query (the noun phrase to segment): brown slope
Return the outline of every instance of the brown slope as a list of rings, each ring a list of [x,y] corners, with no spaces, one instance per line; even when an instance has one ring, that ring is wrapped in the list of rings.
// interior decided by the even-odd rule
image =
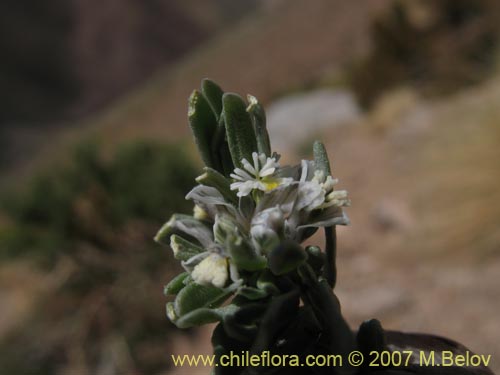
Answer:
[[[419,332],[430,332],[455,339],[481,354],[492,355],[492,371],[500,371],[498,338],[500,328],[498,324],[500,267],[500,198],[498,164],[500,157],[500,110],[497,104],[500,99],[499,77],[486,83],[448,98],[431,102],[416,98],[401,100],[403,92],[397,93],[368,116],[363,126],[334,130],[325,137],[333,161],[334,175],[340,178],[341,187],[349,190],[353,206],[347,209],[353,225],[339,229],[339,275],[338,290],[344,313],[355,327],[365,319],[378,317],[386,328]],[[377,123],[383,123],[384,128],[376,128]]]
[[[346,63],[365,50],[369,39],[368,31],[371,15],[386,4],[384,0],[376,1],[318,0],[305,2],[296,0],[281,3],[267,12],[263,12],[205,46],[178,64],[175,69],[161,74],[147,88],[130,97],[109,113],[96,121],[93,126],[99,133],[108,134],[118,132],[126,137],[139,135],[171,137],[173,133],[186,134],[186,99],[194,87],[198,87],[201,78],[210,77],[233,91],[254,93],[264,103],[277,94],[314,79],[328,68]]]
[[[172,68],[156,76],[148,85],[119,100],[107,110],[87,121],[83,126],[64,131],[60,137],[50,136],[50,146],[41,149],[41,160],[54,159],[66,145],[87,135],[102,137],[110,144],[133,138],[144,137],[173,141],[188,134],[186,116],[187,98],[203,77],[209,77],[219,82],[225,88],[244,93],[248,92],[258,96],[264,103],[277,94],[316,78],[326,69],[346,63],[364,51],[369,41],[369,27],[371,16],[387,4],[386,0],[365,0],[353,2],[346,0],[323,0],[307,1],[294,0],[283,2],[275,2],[274,6],[263,10],[186,57]]]

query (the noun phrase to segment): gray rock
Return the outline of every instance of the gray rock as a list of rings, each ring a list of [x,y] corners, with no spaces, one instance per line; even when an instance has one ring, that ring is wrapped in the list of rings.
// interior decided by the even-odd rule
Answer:
[[[280,99],[268,106],[267,111],[268,128],[273,144],[273,148],[278,151],[287,147],[297,146],[323,130],[348,124],[353,124],[360,120],[362,112],[353,95],[349,91],[341,90],[322,89],[314,91],[292,95]]]

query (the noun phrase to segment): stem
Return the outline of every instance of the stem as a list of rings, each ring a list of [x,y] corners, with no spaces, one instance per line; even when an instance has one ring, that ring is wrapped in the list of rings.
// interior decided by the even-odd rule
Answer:
[[[335,287],[337,275],[336,260],[336,225],[331,227],[324,227],[325,235],[326,243],[325,241],[326,262],[323,274],[328,283],[332,289]]]

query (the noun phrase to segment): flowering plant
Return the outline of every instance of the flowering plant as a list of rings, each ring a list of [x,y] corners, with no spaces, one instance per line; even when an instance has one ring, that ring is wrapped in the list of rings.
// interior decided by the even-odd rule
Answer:
[[[338,181],[332,175],[325,147],[319,141],[313,144],[314,160],[302,160],[298,166],[280,166],[280,156],[271,149],[264,110],[254,96],[248,96],[248,104],[238,95],[225,92],[211,80],[202,80],[201,92],[195,90],[189,100],[188,118],[197,147],[206,166],[203,174],[196,178],[197,185],[185,197],[194,203],[193,215],[174,214],[156,235],[156,241],[170,246],[185,270],[165,286],[165,295],[175,295],[175,299],[167,304],[167,317],[180,328],[219,322],[213,333],[212,342],[216,358],[235,352],[290,354],[301,358],[310,355],[339,355],[344,359],[356,350],[367,358],[373,353],[405,346],[401,334],[383,330],[379,322],[374,319],[364,322],[355,335],[342,317],[339,302],[333,291],[336,281],[336,225],[346,225],[350,222],[343,209],[350,204],[346,190],[335,190]],[[382,371],[384,366],[373,369],[366,366],[356,367],[345,361],[335,367],[280,368],[272,367],[214,367],[214,374],[349,374]],[[319,229],[324,229],[325,247],[301,245]],[[431,350],[426,337],[406,334],[410,346]],[[379,374],[408,374],[391,370],[390,366]],[[439,345],[450,345],[450,340],[443,339]],[[437,340],[433,335],[431,343]]]

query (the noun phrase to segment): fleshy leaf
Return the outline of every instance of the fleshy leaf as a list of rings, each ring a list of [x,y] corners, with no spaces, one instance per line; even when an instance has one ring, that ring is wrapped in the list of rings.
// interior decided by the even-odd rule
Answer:
[[[185,283],[184,282],[187,277],[189,277],[189,272],[185,272],[178,275],[167,284],[164,288],[164,294],[167,295],[174,295],[178,293],[181,289],[185,287]]]
[[[256,138],[252,122],[249,115],[246,111],[246,104],[239,95],[231,93],[225,93],[223,96],[223,112],[225,123],[226,135],[233,163],[237,167],[242,167],[241,159],[245,158],[249,161],[252,160],[252,153],[257,151],[257,147]]]
[[[208,103],[215,117],[218,123],[222,112],[222,97],[224,93],[222,89],[216,83],[209,79],[203,79],[201,85],[201,90],[204,97]]]
[[[258,330],[257,326],[262,314],[266,309],[266,304],[260,303],[248,303],[247,299],[237,295],[233,301],[234,305],[239,306],[239,309],[234,312],[234,314],[228,314],[224,316],[223,323],[224,329],[228,336],[234,339],[249,343],[253,340]]]
[[[264,270],[259,276],[257,280],[257,287],[260,289],[264,290],[269,294],[278,294],[281,292],[280,291],[277,285],[278,281],[275,275],[274,275],[268,270]]]
[[[238,238],[238,229],[234,217],[226,214],[216,215],[214,227],[214,233],[215,241],[220,244],[224,245],[228,242],[233,240],[233,238]]]
[[[181,317],[186,314],[199,308],[207,307],[212,308],[217,307],[229,296],[228,292],[222,289],[211,286],[202,285],[192,282],[184,287],[177,296],[175,300],[175,312],[178,317]]]
[[[276,275],[282,275],[295,269],[307,259],[307,255],[304,249],[300,245],[293,241],[285,240],[278,246],[273,249],[268,256],[268,262],[270,270]]]
[[[265,290],[246,286],[243,286],[245,287],[241,287],[238,291],[238,294],[250,300],[258,300],[264,298],[268,296],[268,294]]]
[[[218,164],[213,155],[211,149],[212,140],[217,128],[217,121],[208,102],[196,89],[192,94],[189,99],[188,118],[191,130],[200,155],[203,161],[208,167],[217,168]]]
[[[186,195],[186,199],[194,201],[198,205],[207,211],[213,218],[217,213],[219,208],[223,207],[227,210],[229,210],[232,215],[236,217],[236,209],[233,204],[227,201],[221,193],[216,188],[209,186],[201,185],[197,185]]]
[[[176,326],[179,328],[187,328],[195,326],[199,326],[204,324],[213,323],[218,321],[222,318],[215,309],[205,308],[199,308],[184,315],[175,321]]]
[[[211,168],[206,167],[204,173],[200,176],[195,179],[200,184],[212,187],[218,190],[223,197],[228,201],[236,205],[238,202],[238,197],[236,196],[236,192],[230,189],[230,181],[223,175],[217,171]]]
[[[220,321],[227,315],[232,315],[240,308],[232,304],[226,306],[218,308],[200,308],[192,311],[182,316],[176,320],[175,324],[180,328],[187,328],[215,322]]]
[[[248,271],[255,271],[260,270],[265,268],[267,263],[266,258],[257,254],[253,248],[246,243],[241,237],[237,237],[232,241],[228,241],[227,246],[228,251],[231,257],[232,262],[240,269]]]
[[[186,261],[194,256],[204,252],[206,250],[202,248],[185,239],[180,236],[173,234],[170,240],[170,245],[172,249],[174,254],[174,258],[182,261]]]
[[[318,246],[307,246],[306,248],[306,252],[308,255],[308,260],[307,260],[313,270],[318,274],[320,274],[321,269],[325,266],[325,262],[326,258],[325,255]]]
[[[247,111],[250,115],[254,129],[256,137],[258,153],[260,154],[263,153],[267,156],[271,156],[271,149],[269,135],[267,131],[266,124],[266,117],[264,109],[255,97],[251,95],[247,95],[247,99],[249,103]]]
[[[174,214],[168,222],[163,225],[154,238],[156,242],[166,245],[170,245],[170,237],[174,234],[186,235],[195,239],[203,246],[207,247],[211,245],[213,241],[213,237],[212,232],[207,225],[191,216],[180,214]]]
[[[267,309],[259,323],[259,329],[255,340],[252,345],[251,353],[260,353],[271,348],[277,333],[279,333],[297,313],[299,306],[299,298],[300,294],[297,288],[287,293],[272,298],[268,305]]]
[[[311,306],[305,305],[300,307],[297,313],[290,323],[286,326],[286,332],[281,340],[280,351],[286,353],[307,353],[313,351],[319,337],[321,338],[322,328],[315,316]]]
[[[225,133],[226,133],[224,117],[222,112],[223,108],[222,99],[224,92],[216,83],[208,79],[203,79],[201,86],[203,95],[207,101],[217,121],[217,125],[210,144],[211,148],[211,153],[217,164],[217,170],[227,176],[234,170],[234,165],[232,161],[228,145],[225,139]]]
[[[329,160],[324,144],[318,141],[315,141],[313,147],[314,160],[315,164],[315,169],[323,172],[325,177],[331,175],[331,172]]]
[[[324,329],[324,335],[322,339],[326,341],[321,344],[329,348],[329,352],[341,354],[343,356],[348,354],[355,346],[355,341],[354,336],[341,314],[340,304],[336,296],[332,292],[332,290],[325,279],[318,280],[312,269],[305,263],[299,267],[298,272],[304,284],[307,285],[306,293],[311,302],[311,306],[314,310],[315,315],[318,320]]]

